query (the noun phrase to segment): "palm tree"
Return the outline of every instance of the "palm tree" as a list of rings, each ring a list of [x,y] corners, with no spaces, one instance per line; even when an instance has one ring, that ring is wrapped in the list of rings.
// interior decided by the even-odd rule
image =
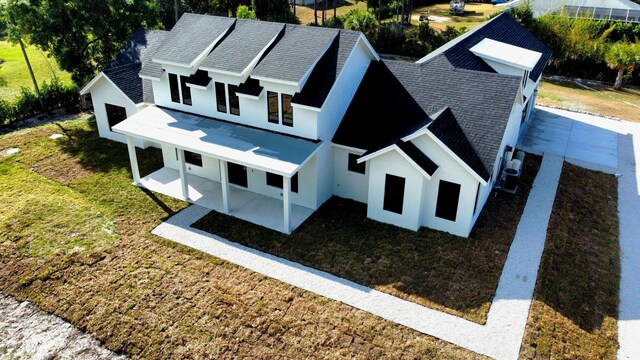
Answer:
[[[622,88],[622,83],[625,70],[631,72],[640,67],[640,45],[634,43],[622,42],[617,42],[610,46],[605,54],[605,60],[610,68],[618,71],[614,85],[614,89],[618,90]]]

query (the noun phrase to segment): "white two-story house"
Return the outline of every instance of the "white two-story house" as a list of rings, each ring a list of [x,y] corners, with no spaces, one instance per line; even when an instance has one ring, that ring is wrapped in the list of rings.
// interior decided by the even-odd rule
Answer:
[[[112,64],[83,88],[82,94],[91,93],[100,136],[128,143],[133,179],[135,184],[287,233],[293,230],[334,194],[368,204],[368,217],[414,230],[424,226],[467,237],[484,204],[504,168],[511,165],[520,126],[532,110],[541,73],[550,55],[549,50],[505,13],[415,63],[382,60],[360,32],[201,15],[185,14],[171,31],[138,31]],[[144,177],[139,174],[136,147],[161,147],[165,167]]]

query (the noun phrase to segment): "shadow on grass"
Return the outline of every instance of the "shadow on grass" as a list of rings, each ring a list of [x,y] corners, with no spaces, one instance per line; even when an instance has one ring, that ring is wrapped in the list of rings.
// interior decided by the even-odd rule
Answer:
[[[528,194],[540,164],[540,157],[528,155],[519,192],[514,195],[498,193],[491,196],[469,239],[423,228],[415,232],[371,220],[366,217],[366,204],[334,197],[324,204],[291,235],[287,235],[212,211],[192,226],[246,246],[272,254],[430,307],[450,312],[483,324],[493,296],[519,219],[524,208]]]

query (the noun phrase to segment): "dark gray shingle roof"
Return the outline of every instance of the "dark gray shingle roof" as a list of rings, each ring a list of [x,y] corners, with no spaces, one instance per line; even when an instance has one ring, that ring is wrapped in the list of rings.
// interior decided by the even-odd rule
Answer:
[[[135,103],[143,102],[143,87],[142,80],[138,76],[141,67],[140,63],[134,63],[105,69],[103,72],[121,91]]]
[[[426,114],[435,114],[448,107],[452,116],[447,115],[441,125],[434,122],[434,128],[447,146],[483,179],[489,179],[520,84],[519,77],[453,68],[442,54],[425,63],[421,64],[393,61],[372,62],[333,139],[338,144],[364,149],[369,153],[398,142],[401,138],[414,132],[433,121]],[[447,135],[446,130],[454,132]],[[451,120],[458,125],[451,125]]]
[[[224,34],[235,21],[233,18],[185,13],[176,24],[158,50],[153,56],[153,60],[178,64],[186,66],[190,66],[194,60],[204,52],[216,39]]]
[[[304,87],[301,92],[295,94],[292,100],[295,103],[314,107],[321,108],[329,93],[360,36],[360,32],[345,30],[340,30],[339,36],[334,39],[330,47],[316,65]]]
[[[268,78],[298,83],[320,57],[327,49],[339,32],[337,29],[323,28],[286,24],[284,31],[281,38],[277,42],[268,52],[258,64],[252,72],[252,76]]]
[[[215,48],[200,65],[201,68],[215,70],[219,70],[237,73],[241,73],[274,39],[284,28],[284,24],[259,21],[242,19],[238,19],[227,36]]]
[[[438,168],[438,165],[436,164],[426,155],[418,148],[414,144],[410,142],[398,141],[397,145],[403,153],[404,153],[408,156],[430,176],[432,176]]]

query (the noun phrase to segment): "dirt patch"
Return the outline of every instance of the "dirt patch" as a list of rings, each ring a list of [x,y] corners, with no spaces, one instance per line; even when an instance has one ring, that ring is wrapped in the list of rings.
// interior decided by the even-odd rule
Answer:
[[[94,173],[94,172],[84,166],[79,158],[64,154],[59,154],[45,158],[35,163],[31,168],[31,170],[49,179],[66,185],[90,175]]]

